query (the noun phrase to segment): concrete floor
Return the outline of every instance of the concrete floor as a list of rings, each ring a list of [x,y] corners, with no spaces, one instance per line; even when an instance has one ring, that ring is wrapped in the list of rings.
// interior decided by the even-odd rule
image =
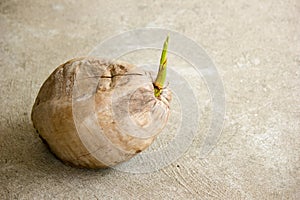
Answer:
[[[0,92],[0,199],[195,199],[300,199],[300,22],[300,2],[296,0],[264,1],[254,0],[250,1],[176,1],[172,0],[162,1],[113,1],[29,0],[25,1],[13,0],[0,0]],[[203,46],[217,67],[224,85],[226,97],[226,114],[222,134],[215,148],[205,159],[197,157],[198,147],[203,142],[202,137],[196,138],[187,152],[172,164],[156,172],[143,174],[126,173],[112,169],[102,170],[91,170],[77,169],[66,166],[56,159],[47,149],[33,129],[30,119],[31,108],[40,86],[56,66],[71,58],[87,55],[100,41],[124,31],[143,27],[161,27],[180,32]],[[199,133],[207,128],[209,115],[204,112]]]

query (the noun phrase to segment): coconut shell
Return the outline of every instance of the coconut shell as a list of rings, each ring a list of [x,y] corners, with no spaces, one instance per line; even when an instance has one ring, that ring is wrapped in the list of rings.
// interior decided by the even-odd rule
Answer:
[[[169,103],[171,99],[171,93],[166,88],[158,98],[154,96],[154,89],[150,73],[144,71],[129,63],[92,58],[77,58],[69,61],[59,66],[55,70],[44,83],[41,88],[35,101],[32,111],[32,118],[33,124],[40,136],[48,145],[50,149],[60,160],[73,166],[89,168],[103,168],[113,166],[121,162],[128,160],[138,153],[146,149],[154,140],[166,124],[169,114]]]

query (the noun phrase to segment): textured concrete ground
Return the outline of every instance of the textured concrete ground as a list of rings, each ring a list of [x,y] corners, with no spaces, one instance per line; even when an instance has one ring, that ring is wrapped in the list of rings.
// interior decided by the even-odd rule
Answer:
[[[296,0],[264,1],[255,0],[251,1],[195,1],[131,1],[76,1],[0,0],[0,7],[0,141],[0,199],[173,199],[300,199],[300,22],[300,2]],[[156,172],[145,174],[130,174],[111,169],[105,170],[86,170],[72,168],[64,165],[51,154],[34,131],[30,119],[31,108],[40,86],[54,68],[70,58],[86,55],[102,40],[127,30],[143,27],[161,27],[177,31],[191,38],[203,46],[216,65],[224,84],[226,96],[226,115],[222,134],[214,150],[205,159],[200,159],[197,155],[199,145],[203,142],[202,137],[195,138],[193,144],[185,154],[171,165]],[[209,115],[205,105],[200,105],[204,114],[200,122],[199,136],[208,128]]]

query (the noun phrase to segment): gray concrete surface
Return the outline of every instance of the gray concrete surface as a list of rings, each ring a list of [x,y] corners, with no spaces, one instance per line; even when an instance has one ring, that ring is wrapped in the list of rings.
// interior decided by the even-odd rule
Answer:
[[[0,7],[0,141],[0,199],[195,199],[300,199],[300,99],[300,2],[296,0],[262,1],[257,0],[247,1],[198,1],[194,0],[186,1],[103,1],[74,1],[0,0]],[[113,35],[132,29],[142,27],[159,27],[171,29],[184,34],[203,46],[216,65],[223,81],[226,94],[226,116],[222,134],[214,150],[205,158],[201,159],[197,156],[198,148],[203,141],[201,136],[197,137],[188,151],[171,165],[156,172],[145,174],[130,174],[111,169],[105,170],[86,170],[72,168],[64,165],[52,155],[38,137],[33,128],[30,119],[31,108],[40,86],[54,68],[68,59],[88,54],[97,43]],[[200,122],[199,135],[207,129],[209,118],[208,109],[202,104],[203,116]]]

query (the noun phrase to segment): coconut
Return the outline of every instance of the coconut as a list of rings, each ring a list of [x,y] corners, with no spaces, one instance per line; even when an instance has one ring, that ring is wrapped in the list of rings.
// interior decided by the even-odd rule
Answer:
[[[32,121],[35,128],[44,142],[48,145],[51,151],[63,162],[73,166],[89,168],[103,168],[110,167],[127,160],[146,149],[150,145],[165,126],[169,115],[169,103],[171,99],[171,93],[167,88],[163,88],[158,84],[153,83],[151,73],[143,70],[129,63],[118,61],[111,61],[103,59],[85,57],[73,59],[59,66],[55,70],[44,83],[39,92],[32,109]],[[165,59],[160,67],[160,71],[166,63]]]

